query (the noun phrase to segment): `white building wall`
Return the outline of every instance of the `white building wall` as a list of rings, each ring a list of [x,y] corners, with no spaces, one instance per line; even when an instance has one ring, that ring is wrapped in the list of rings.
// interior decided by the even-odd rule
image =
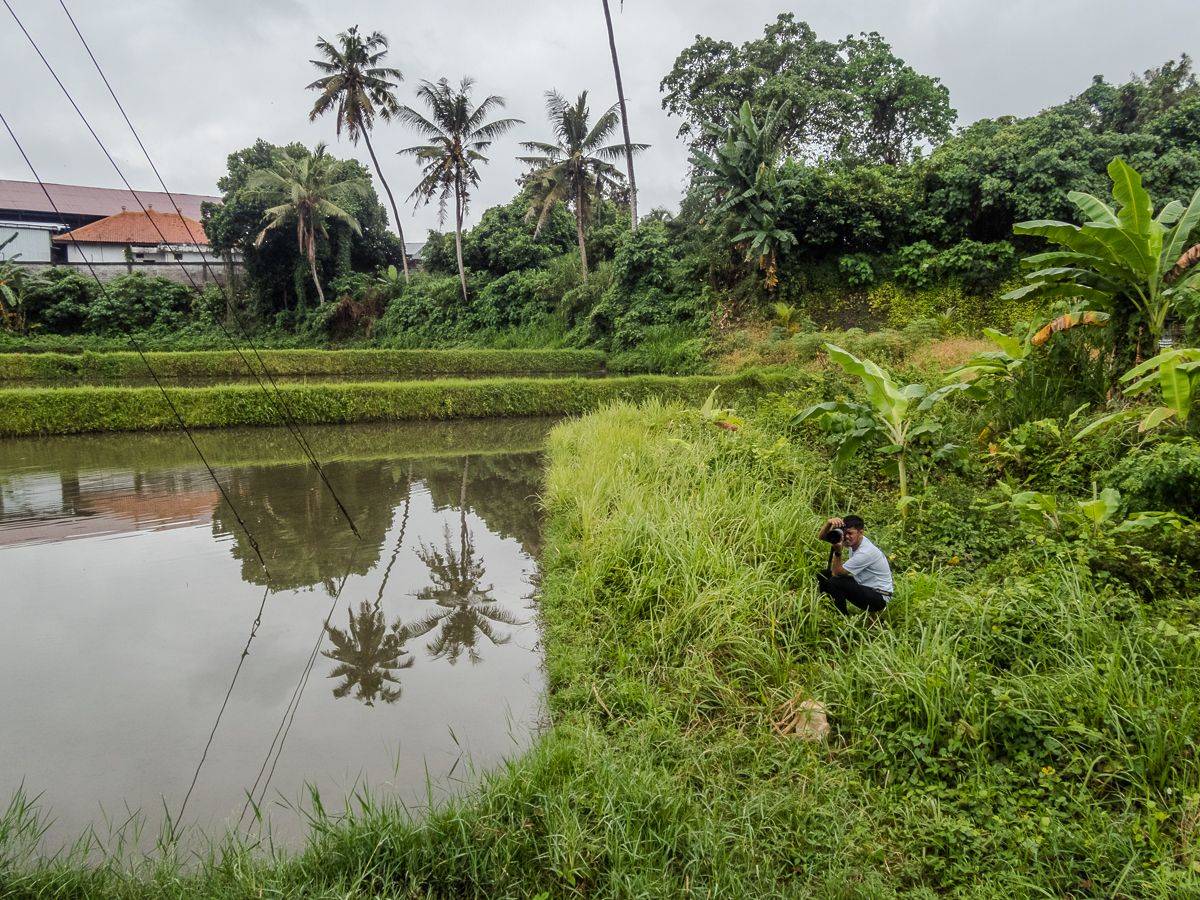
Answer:
[[[209,252],[198,251],[194,245],[161,245],[157,246],[132,246],[133,265],[148,264],[170,265],[181,263],[188,263],[216,265],[222,263],[219,255]],[[72,242],[65,242],[68,263],[126,263],[125,244]],[[235,254],[235,262],[240,262],[240,254]]]
[[[22,222],[0,222],[0,243],[6,240],[16,232],[17,236],[15,240],[0,250],[0,260],[11,259],[19,254],[21,262],[49,262],[51,258],[51,243],[50,238],[53,233],[61,230],[61,226],[42,223]]]

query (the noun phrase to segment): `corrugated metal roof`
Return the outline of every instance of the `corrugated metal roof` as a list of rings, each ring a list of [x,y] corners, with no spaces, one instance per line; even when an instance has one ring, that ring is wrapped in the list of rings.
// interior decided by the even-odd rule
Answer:
[[[65,215],[110,216],[118,214],[125,208],[140,211],[140,207],[130,191],[122,189],[108,189],[46,183],[46,187],[61,213]],[[0,209],[52,213],[54,209],[37,182],[0,180]],[[175,203],[184,215],[194,220],[200,220],[200,204],[204,201],[221,203],[222,198],[218,196],[172,193]],[[165,192],[137,191],[137,196],[146,207],[155,206],[157,211],[171,212],[175,208]]]
[[[185,216],[160,212],[152,209],[148,213],[125,211],[51,239],[57,243],[111,243],[149,245],[168,244],[209,244],[208,239],[199,223]]]

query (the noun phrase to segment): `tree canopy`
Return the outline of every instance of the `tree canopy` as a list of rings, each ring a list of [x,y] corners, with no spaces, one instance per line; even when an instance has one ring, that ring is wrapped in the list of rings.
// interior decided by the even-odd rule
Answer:
[[[748,101],[756,110],[786,104],[789,112],[782,132],[784,152],[810,158],[832,154],[894,165],[913,157],[915,146],[924,141],[937,142],[947,137],[956,114],[949,104],[949,92],[936,78],[920,75],[893,54],[890,47],[878,33],[850,36],[839,42],[822,41],[807,23],[795,21],[792,13],[784,13],[764,30],[764,37],[739,46],[701,36],[678,56],[671,72],[661,82],[664,110],[683,119],[678,134],[707,150],[715,149],[714,138],[703,130],[706,123],[726,121]]]

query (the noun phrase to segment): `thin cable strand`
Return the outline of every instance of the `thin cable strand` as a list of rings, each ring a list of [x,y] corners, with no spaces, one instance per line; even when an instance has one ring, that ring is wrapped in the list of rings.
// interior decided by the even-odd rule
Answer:
[[[315,468],[356,537],[361,537],[351,517],[334,490],[284,396],[266,365],[248,337],[248,331],[234,309],[231,295],[221,288],[236,322],[275,392],[278,402],[271,397],[257,372],[221,322],[216,323],[260,387],[310,463]],[[169,244],[167,239],[103,142],[7,0],[3,0],[5,6],[108,160],[163,242]],[[199,244],[181,212],[104,74],[64,3],[60,0],[60,4],[78,35],[147,160],[176,211],[193,245],[201,255],[201,266],[206,273],[211,273]],[[181,268],[195,290],[200,290],[199,286],[185,265],[180,261]],[[214,273],[213,280],[220,287]]]
[[[138,354],[175,417],[242,529],[255,552],[269,581],[270,574],[258,544],[198,445],[192,433],[140,347],[128,329],[124,329],[130,344]],[[0,112],[0,121],[4,126],[56,214],[63,217],[49,192],[7,121]],[[106,302],[111,302],[107,291],[91,263],[80,250],[91,275],[95,280]],[[79,249],[78,241],[73,238],[76,248]]]

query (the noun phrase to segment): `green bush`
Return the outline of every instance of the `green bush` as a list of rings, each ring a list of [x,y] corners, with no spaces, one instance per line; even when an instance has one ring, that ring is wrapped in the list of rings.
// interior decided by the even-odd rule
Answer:
[[[1164,511],[1171,510],[1195,520],[1200,520],[1200,443],[1192,439],[1185,439],[1180,442],[1159,442],[1148,449],[1131,453],[1106,472],[1103,477],[1104,484],[1121,490],[1122,500],[1121,512],[1126,515],[1144,511]]]
[[[715,386],[756,395],[767,390],[781,391],[787,377],[750,375],[727,378],[704,377],[670,378],[658,376],[600,379],[499,379],[495,380],[283,385],[279,388],[293,417],[302,424],[569,414],[585,412],[617,400],[641,401],[653,397],[699,405]],[[180,425],[158,388],[83,387],[0,391],[0,436],[173,429]],[[273,394],[251,384],[215,387],[171,389],[170,399],[188,427],[215,427],[282,424],[282,415]]]

